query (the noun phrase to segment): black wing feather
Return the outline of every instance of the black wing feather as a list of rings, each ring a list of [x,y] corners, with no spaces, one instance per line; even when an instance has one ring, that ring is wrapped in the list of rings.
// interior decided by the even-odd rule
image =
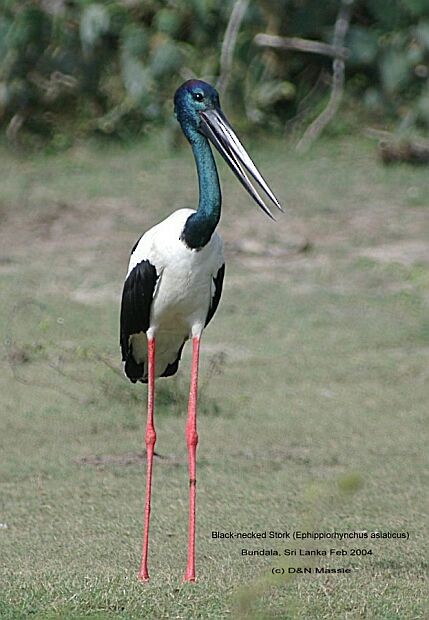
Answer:
[[[126,279],[123,290],[121,307],[120,324],[120,343],[122,355],[122,359],[125,363],[125,372],[131,381],[135,382],[144,375],[144,363],[138,364],[135,360],[132,354],[132,348],[129,341],[131,335],[148,331],[150,320],[150,312],[155,288],[158,276],[155,267],[147,260],[143,260],[135,266]]]
[[[216,276],[213,279],[215,287],[215,293],[211,301],[208,313],[206,318],[205,327],[208,325],[215,313],[219,304],[221,296],[225,271],[225,264],[223,264],[218,271]]]
[[[173,363],[167,365],[166,369],[164,371],[160,376],[162,377],[166,377],[173,376],[177,372],[180,360],[181,360],[182,351],[185,344],[186,340],[185,340],[180,347],[176,358]]]

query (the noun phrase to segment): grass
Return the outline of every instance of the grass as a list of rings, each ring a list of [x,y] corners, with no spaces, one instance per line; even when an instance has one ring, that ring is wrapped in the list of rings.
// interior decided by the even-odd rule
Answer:
[[[428,170],[401,166],[385,168],[376,162],[372,144],[356,138],[320,142],[302,159],[280,140],[247,146],[287,207],[287,215],[275,226],[262,217],[226,169],[221,165],[225,203],[220,231],[226,241],[227,273],[222,305],[205,335],[202,351],[198,462],[197,584],[180,586],[185,563],[187,495],[186,453],[183,435],[189,358],[187,353],[178,377],[157,383],[157,458],[155,462],[149,585],[137,583],[144,486],[143,443],[145,388],[127,383],[120,374],[117,339],[118,301],[129,249],[141,232],[176,208],[196,203],[191,155],[185,150],[172,153],[154,138],[128,149],[83,145],[56,156],[14,156],[0,148],[0,164],[3,172],[0,210],[1,341],[3,345],[0,379],[1,443],[2,450],[0,539],[2,563],[0,610],[1,618],[319,618],[425,618],[425,525],[427,377],[429,344],[427,226]],[[409,540],[375,540],[357,546],[372,550],[372,555],[322,559],[242,557],[241,548],[331,549],[333,542],[237,541],[211,539],[212,530],[305,530],[409,532]],[[350,575],[289,574],[288,568],[306,566],[352,567]],[[335,541],[334,547],[349,552],[356,543]],[[271,568],[285,569],[286,575],[272,575]]]

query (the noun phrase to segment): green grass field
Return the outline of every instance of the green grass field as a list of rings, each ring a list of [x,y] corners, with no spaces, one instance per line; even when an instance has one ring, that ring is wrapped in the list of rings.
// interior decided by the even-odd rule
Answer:
[[[376,160],[373,143],[357,138],[320,141],[307,156],[299,158],[283,140],[245,142],[288,212],[275,225],[262,215],[222,164],[224,203],[220,232],[226,241],[227,272],[223,298],[216,317],[205,334],[202,348],[197,487],[197,584],[180,586],[186,557],[187,481],[184,429],[189,363],[188,352],[176,378],[157,382],[157,435],[150,551],[151,584],[137,583],[145,477],[143,450],[145,386],[133,386],[121,376],[118,346],[119,301],[129,250],[139,234],[178,207],[196,205],[195,172],[187,147],[174,153],[152,138],[133,148],[81,146],[60,155],[15,156],[0,148],[1,183],[0,212],[1,343],[0,402],[1,413],[0,618],[149,618],[414,619],[427,617],[425,528],[429,334],[428,171],[407,166],[383,167]],[[375,540],[354,542],[224,541],[211,539],[211,531],[408,531],[410,540]],[[241,556],[241,548],[344,550],[348,555],[323,558]],[[289,567],[351,567],[351,574],[288,574]],[[365,556],[349,556],[354,547],[373,551]],[[284,569],[286,574],[272,575],[271,568]]]

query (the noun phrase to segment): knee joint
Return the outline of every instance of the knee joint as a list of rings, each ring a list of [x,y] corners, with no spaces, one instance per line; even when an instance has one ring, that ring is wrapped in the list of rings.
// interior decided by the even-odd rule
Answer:
[[[197,445],[198,443],[198,434],[196,431],[192,430],[186,432],[186,443],[188,447],[193,447]]]
[[[148,429],[146,432],[145,438],[145,442],[147,447],[152,447],[155,445],[156,439],[156,434],[154,430],[155,429]]]

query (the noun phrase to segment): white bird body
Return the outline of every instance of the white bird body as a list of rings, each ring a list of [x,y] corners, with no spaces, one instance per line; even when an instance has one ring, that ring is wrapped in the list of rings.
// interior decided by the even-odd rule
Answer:
[[[147,360],[147,339],[156,337],[157,351],[155,366],[155,377],[160,376],[169,364],[173,364],[184,342],[190,338],[201,335],[207,320],[208,313],[216,291],[214,280],[224,263],[223,250],[223,243],[219,235],[215,232],[208,243],[202,248],[198,250],[188,248],[180,238],[187,219],[196,211],[190,209],[180,209],[146,232],[140,239],[130,257],[127,278],[139,263],[146,260],[155,267],[157,278],[151,305],[148,331],[130,335],[130,343],[135,361],[140,364]]]

